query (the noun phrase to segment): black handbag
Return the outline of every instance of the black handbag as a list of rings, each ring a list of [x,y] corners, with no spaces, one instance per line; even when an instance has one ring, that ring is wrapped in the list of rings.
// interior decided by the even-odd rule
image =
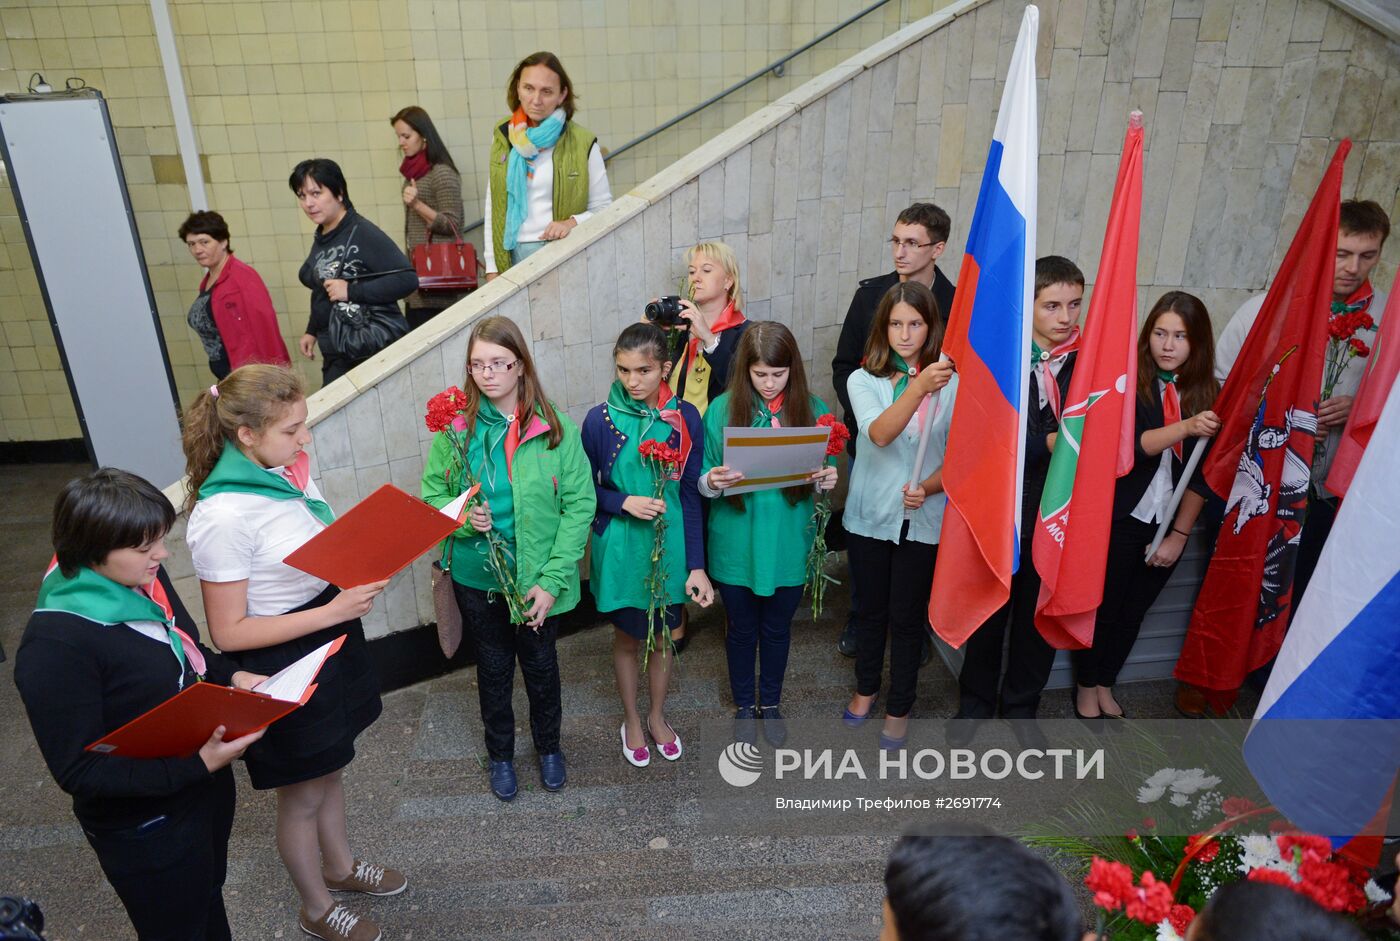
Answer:
[[[334,351],[347,358],[358,360],[369,358],[409,332],[407,320],[397,308],[371,306],[339,301],[332,309],[329,324],[330,344]]]

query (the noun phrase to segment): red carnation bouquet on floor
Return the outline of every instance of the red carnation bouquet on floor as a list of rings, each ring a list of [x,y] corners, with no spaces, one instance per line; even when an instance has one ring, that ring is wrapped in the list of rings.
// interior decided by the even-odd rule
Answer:
[[[1099,913],[1097,934],[1121,941],[1183,941],[1192,920],[1221,886],[1244,879],[1277,883],[1309,897],[1328,910],[1350,917],[1363,929],[1383,919],[1382,906],[1389,901],[1361,866],[1334,851],[1328,839],[1296,832],[1272,807],[1220,793],[1221,778],[1199,769],[1160,768],[1137,788],[1136,804],[1153,806],[1161,818],[1149,817],[1120,836],[1067,835],[1058,827],[1055,835],[1031,836],[1029,843],[1058,850],[1087,864],[1086,883]],[[1093,826],[1090,819],[1084,817],[1064,828]],[[1182,835],[1184,821],[1199,832]]]
[[[668,525],[666,515],[663,511],[653,518],[653,544],[646,581],[649,597],[647,610],[648,630],[642,665],[658,644],[658,632],[665,638],[660,642],[668,645],[674,651],[669,632],[664,630],[665,614],[668,603],[667,583],[669,574],[665,552],[665,539]],[[651,473],[653,482],[652,499],[664,500],[666,483],[678,477],[681,461],[681,452],[664,441],[644,440],[638,446],[638,451]]]
[[[818,491],[811,523],[814,530],[813,541],[807,557],[805,589],[811,605],[813,621],[820,618],[823,608],[825,591],[828,584],[839,584],[839,580],[828,574],[825,570],[827,560],[830,554],[826,543],[825,532],[832,514],[831,491]],[[830,428],[826,451],[828,457],[839,455],[844,449],[850,437],[849,429],[832,414],[826,414],[817,419],[817,426]]]
[[[462,475],[464,490],[476,489],[478,495],[468,500],[468,509],[481,503],[478,481],[472,473],[467,456],[466,420],[461,413],[467,402],[467,395],[458,387],[452,386],[428,400],[425,424],[430,432],[446,434],[453,447],[457,465]],[[486,533],[488,565],[508,606],[510,622],[523,624],[526,620],[527,606],[520,594],[516,578],[514,557],[504,537],[494,527]]]

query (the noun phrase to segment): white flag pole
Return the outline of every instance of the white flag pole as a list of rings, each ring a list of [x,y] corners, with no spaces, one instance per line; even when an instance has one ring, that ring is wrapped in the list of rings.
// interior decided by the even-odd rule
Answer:
[[[1153,539],[1146,552],[1145,561],[1151,559],[1163,540],[1168,530],[1173,524],[1176,512],[1202,455],[1206,451],[1203,440],[1193,450],[1187,461],[1180,480],[1173,493],[1170,503]]]

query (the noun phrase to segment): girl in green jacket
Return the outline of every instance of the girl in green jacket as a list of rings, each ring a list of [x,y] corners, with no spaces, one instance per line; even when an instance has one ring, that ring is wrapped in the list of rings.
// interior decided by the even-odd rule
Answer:
[[[765,738],[776,748],[787,739],[779,704],[790,644],[791,622],[804,591],[807,557],[815,534],[812,523],[814,490],[829,491],[837,484],[837,467],[824,465],[799,485],[725,497],[724,490],[742,483],[745,475],[724,465],[724,428],[729,427],[810,427],[830,411],[823,401],[810,394],[800,351],[790,329],[778,322],[753,323],[739,342],[726,392],[714,399],[705,415],[704,471],[698,484],[702,495],[713,498],[708,521],[709,572],[724,603],[727,616],[726,649],[738,740],[753,742],[755,718],[761,719]],[[760,665],[759,696],[755,699],[755,653]]]
[[[447,540],[444,553],[459,606],[476,639],[479,698],[490,765],[491,791],[507,802],[518,792],[514,766],[514,717],[511,704],[515,664],[518,659],[529,701],[532,738],[539,757],[541,782],[547,790],[558,791],[566,781],[565,762],[560,746],[561,700],[556,617],[577,605],[580,590],[578,569],[595,509],[594,489],[577,427],[550,403],[543,391],[526,342],[518,327],[506,317],[491,316],[476,324],[467,345],[466,405],[461,411],[461,430],[439,431],[431,446],[422,481],[422,497],[431,505],[444,508],[464,491],[464,473],[457,455],[464,442],[472,476],[480,485],[480,498],[463,527]],[[489,563],[487,533],[494,529],[511,550],[515,577],[525,607],[525,623],[512,624],[508,606]]]

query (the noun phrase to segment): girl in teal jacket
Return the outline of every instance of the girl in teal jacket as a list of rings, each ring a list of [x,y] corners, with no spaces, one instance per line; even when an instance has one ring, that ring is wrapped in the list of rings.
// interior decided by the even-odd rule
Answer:
[[[515,664],[518,659],[529,699],[532,737],[539,756],[542,785],[552,792],[563,787],[567,775],[560,745],[561,701],[556,616],[571,610],[579,602],[579,568],[596,504],[590,469],[576,425],[554,408],[544,394],[526,342],[517,325],[503,316],[482,319],[473,329],[468,342],[466,397],[460,429],[438,432],[429,453],[422,481],[423,500],[441,509],[466,489],[458,449],[464,446],[472,476],[480,485],[480,499],[465,525],[446,541],[444,555],[459,606],[476,639],[479,698],[489,759],[492,792],[502,800],[511,800],[518,789],[514,767],[514,718],[511,703]],[[494,529],[510,549],[517,587],[523,599],[525,623],[512,624],[509,607],[490,565],[487,534]]]
[[[724,428],[729,427],[810,427],[830,411],[823,401],[810,394],[797,342],[787,327],[777,322],[754,323],[739,341],[726,392],[714,399],[705,415],[704,471],[698,484],[702,495],[712,498],[708,523],[709,572],[724,603],[727,616],[726,649],[738,740],[753,742],[755,718],[761,719],[765,738],[776,748],[787,739],[780,702],[790,643],[792,619],[801,600],[806,579],[806,561],[815,533],[812,522],[814,490],[831,490],[837,483],[837,467],[824,465],[799,485],[725,497],[724,491],[743,482],[743,473],[724,465]],[[755,654],[761,674],[755,699]]]

